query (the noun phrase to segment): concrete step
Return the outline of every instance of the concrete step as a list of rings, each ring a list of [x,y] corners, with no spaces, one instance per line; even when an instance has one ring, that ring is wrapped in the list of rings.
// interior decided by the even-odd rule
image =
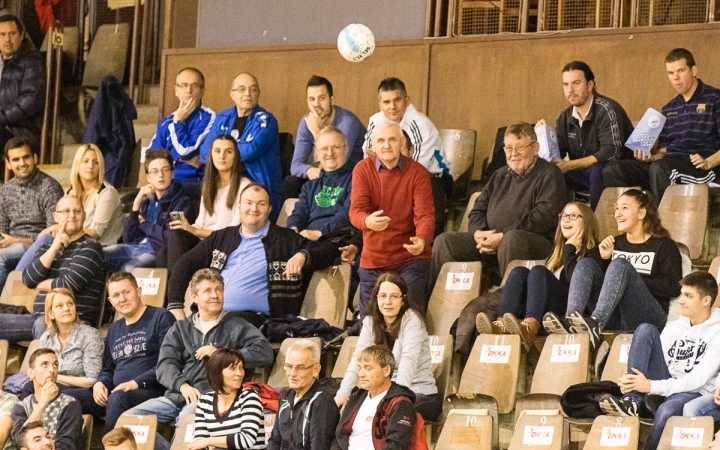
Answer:
[[[133,122],[135,136],[136,140],[145,138],[152,139],[156,131],[157,127],[157,123],[143,123]]]
[[[56,180],[60,183],[64,191],[70,188],[70,181],[71,167],[69,166],[58,164],[49,164],[47,165],[38,165],[39,169]]]
[[[82,144],[67,144],[62,146],[62,166],[72,166],[74,159],[76,153]]]
[[[156,85],[145,85],[144,90],[143,101],[139,104],[148,105],[160,105],[161,97],[160,84]],[[135,99],[136,106],[138,103],[137,98],[139,91],[135,90]]]
[[[136,119],[135,123],[143,123],[141,124],[151,123],[157,125],[159,118],[159,106],[155,105],[136,105],[137,115],[138,113],[138,119]]]

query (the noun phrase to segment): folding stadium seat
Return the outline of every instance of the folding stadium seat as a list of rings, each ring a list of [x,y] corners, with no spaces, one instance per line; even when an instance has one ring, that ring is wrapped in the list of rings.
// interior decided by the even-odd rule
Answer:
[[[357,336],[349,336],[344,340],[334,365],[331,376],[333,378],[343,378],[354,353],[359,337]]]
[[[659,206],[658,212],[663,225],[670,233],[672,239],[687,246],[689,250],[689,256],[691,260],[696,260],[701,257],[707,223],[709,191],[708,184],[690,185],[672,185],[667,188]]]
[[[481,192],[476,192],[471,195],[466,209],[459,227],[458,231],[463,232],[467,232],[469,225],[469,215],[478,197],[480,196]]]
[[[588,374],[589,348],[589,338],[586,333],[579,334],[552,334],[547,338],[533,376],[530,394],[554,394],[560,397],[570,385],[586,382]]]
[[[275,424],[276,417],[276,413],[265,413],[264,416],[265,438],[265,442],[268,442]],[[184,449],[178,449],[180,450],[185,450]],[[175,449],[170,449],[173,450]]]
[[[429,336],[430,350],[432,354],[432,361],[433,375],[435,379],[438,392],[444,399],[450,391],[450,376],[452,367],[453,355],[453,347],[454,341],[452,335],[437,336],[433,335]],[[434,434],[439,434],[439,428],[435,426],[441,424],[439,419],[434,422],[425,421],[426,433],[428,440],[428,444],[439,437]]]
[[[482,270],[482,263],[478,262],[449,262],[444,264],[441,270],[429,301],[426,317],[428,334],[443,335],[448,334],[453,323],[459,316],[465,306],[473,299],[479,296]],[[454,278],[458,278],[452,289],[445,289],[452,283]]]
[[[638,446],[639,432],[639,421],[637,416],[623,417],[615,417],[602,415],[597,417],[594,421],[583,450],[599,450],[611,447],[615,450],[637,450]]]
[[[505,270],[504,276],[502,280],[501,287],[504,286],[510,273],[514,268],[519,267],[525,267],[530,269],[537,265],[544,265],[546,260],[514,260],[510,262]]]
[[[435,448],[440,449],[467,450],[495,450],[499,449],[497,437],[493,428],[496,424],[497,415],[493,418],[488,409],[456,409],[449,410],[443,428]]]
[[[720,280],[720,256],[713,258],[709,269],[709,273],[715,277],[716,281]],[[717,297],[713,306],[716,307],[720,307],[720,292]]]
[[[450,174],[454,180],[453,192],[447,199],[448,221],[448,225],[447,229],[453,229],[452,223],[455,218],[455,211],[461,212],[467,201],[473,172],[475,156],[475,151],[476,131],[471,129],[440,129],[439,134],[443,144],[443,148],[447,158],[447,164],[450,169]]]
[[[287,198],[284,202],[276,223],[278,226],[285,227],[287,226],[287,219],[292,213],[294,209],[295,205],[299,199],[295,198]]]
[[[138,284],[142,289],[142,301],[144,305],[159,307],[163,307],[164,303],[167,285],[168,273],[167,268],[133,268],[132,274],[138,282]]]
[[[2,386],[4,382],[5,378],[6,371],[6,367],[8,356],[9,344],[7,340],[0,340],[0,386]]]
[[[17,271],[10,272],[0,295],[0,303],[21,306],[25,306],[32,314],[33,310],[33,304],[36,297],[35,291],[26,287],[22,281],[22,272]]]
[[[546,450],[561,450],[562,446],[563,426],[563,419],[558,410],[551,410],[549,411],[523,411],[518,420],[516,421],[513,434],[509,445],[508,450],[529,450],[541,447]]]
[[[616,203],[619,197],[625,192],[630,189],[640,189],[640,187],[635,186],[631,187],[613,187],[604,189],[596,207],[595,214],[598,224],[600,238],[601,240],[610,235],[617,236],[619,233],[617,229],[617,223],[614,216]]]
[[[288,350],[292,343],[298,340],[300,338],[287,338],[282,343],[267,382],[266,383],[277,390],[288,386],[286,374],[284,367],[285,362]],[[322,344],[319,337],[307,338],[314,341],[320,348]]]
[[[158,424],[157,417],[153,415],[147,416],[123,415],[119,417],[115,427],[116,428],[124,427],[129,429],[133,434],[135,438],[138,450],[153,450],[154,447]]]
[[[29,367],[29,359],[33,352],[35,352],[39,347],[39,338],[34,340],[30,341],[20,368],[20,371],[25,372]]]
[[[194,437],[195,419],[195,414],[189,414],[184,416],[177,426],[175,433],[175,437],[172,443],[171,450],[185,450],[188,444],[193,441]]]
[[[314,272],[307,290],[300,312],[300,316],[313,319],[318,318],[325,319],[330,325],[341,329],[345,329],[345,324],[350,285],[351,265],[339,265]]]
[[[82,439],[81,441],[83,446],[80,450],[91,450],[91,446],[92,434],[94,422],[93,416],[88,414],[82,414],[83,421],[82,432]]]
[[[675,416],[668,419],[662,434],[657,450],[670,450],[698,448],[706,449],[713,439],[714,425],[713,418],[708,416],[702,417],[691,417]]]

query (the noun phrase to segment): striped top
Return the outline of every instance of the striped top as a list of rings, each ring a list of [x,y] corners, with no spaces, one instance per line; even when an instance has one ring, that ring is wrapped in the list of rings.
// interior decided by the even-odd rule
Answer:
[[[686,102],[683,96],[679,95],[666,104],[661,110],[667,119],[659,137],[659,148],[667,147],[667,154],[684,154],[688,155],[698,153],[705,159],[720,149],[720,90],[698,80],[698,84],[691,98]]]
[[[227,448],[231,450],[250,449],[266,449],[263,409],[259,396],[252,389],[240,389],[230,409],[221,417],[217,409],[217,394],[213,391],[200,397],[195,414],[195,439],[222,436],[227,436]]]
[[[43,244],[38,250],[31,264],[27,266],[23,273],[23,284],[32,290],[41,282],[47,279],[52,279],[52,289],[62,287],[71,290],[75,296],[76,311],[80,319],[92,325],[96,325],[99,318],[100,308],[106,277],[106,271],[103,250],[99,243],[87,235],[83,235],[56,254],[51,266],[47,268],[41,263],[40,258],[50,247],[53,242]],[[33,307],[34,313],[39,314],[44,314],[45,298],[47,292],[43,291],[36,296]]]

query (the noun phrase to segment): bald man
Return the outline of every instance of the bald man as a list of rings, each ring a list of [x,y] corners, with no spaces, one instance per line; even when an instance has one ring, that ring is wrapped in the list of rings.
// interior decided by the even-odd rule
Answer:
[[[208,160],[210,147],[217,134],[231,134],[237,141],[241,158],[253,180],[269,190],[272,208],[270,216],[270,220],[274,222],[277,218],[282,206],[281,187],[282,178],[280,156],[278,123],[273,115],[258,105],[260,93],[259,83],[256,77],[248,73],[241,73],[235,77],[231,85],[230,96],[235,105],[217,114],[216,119],[201,148],[200,157],[203,164]]]

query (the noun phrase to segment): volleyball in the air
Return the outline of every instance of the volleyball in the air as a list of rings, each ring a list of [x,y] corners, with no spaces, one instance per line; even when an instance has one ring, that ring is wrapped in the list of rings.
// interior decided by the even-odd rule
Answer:
[[[337,43],[339,52],[346,60],[353,62],[358,62],[363,60],[372,54],[375,48],[375,38],[373,32],[366,26],[362,24],[350,24],[343,29],[339,34]]]

